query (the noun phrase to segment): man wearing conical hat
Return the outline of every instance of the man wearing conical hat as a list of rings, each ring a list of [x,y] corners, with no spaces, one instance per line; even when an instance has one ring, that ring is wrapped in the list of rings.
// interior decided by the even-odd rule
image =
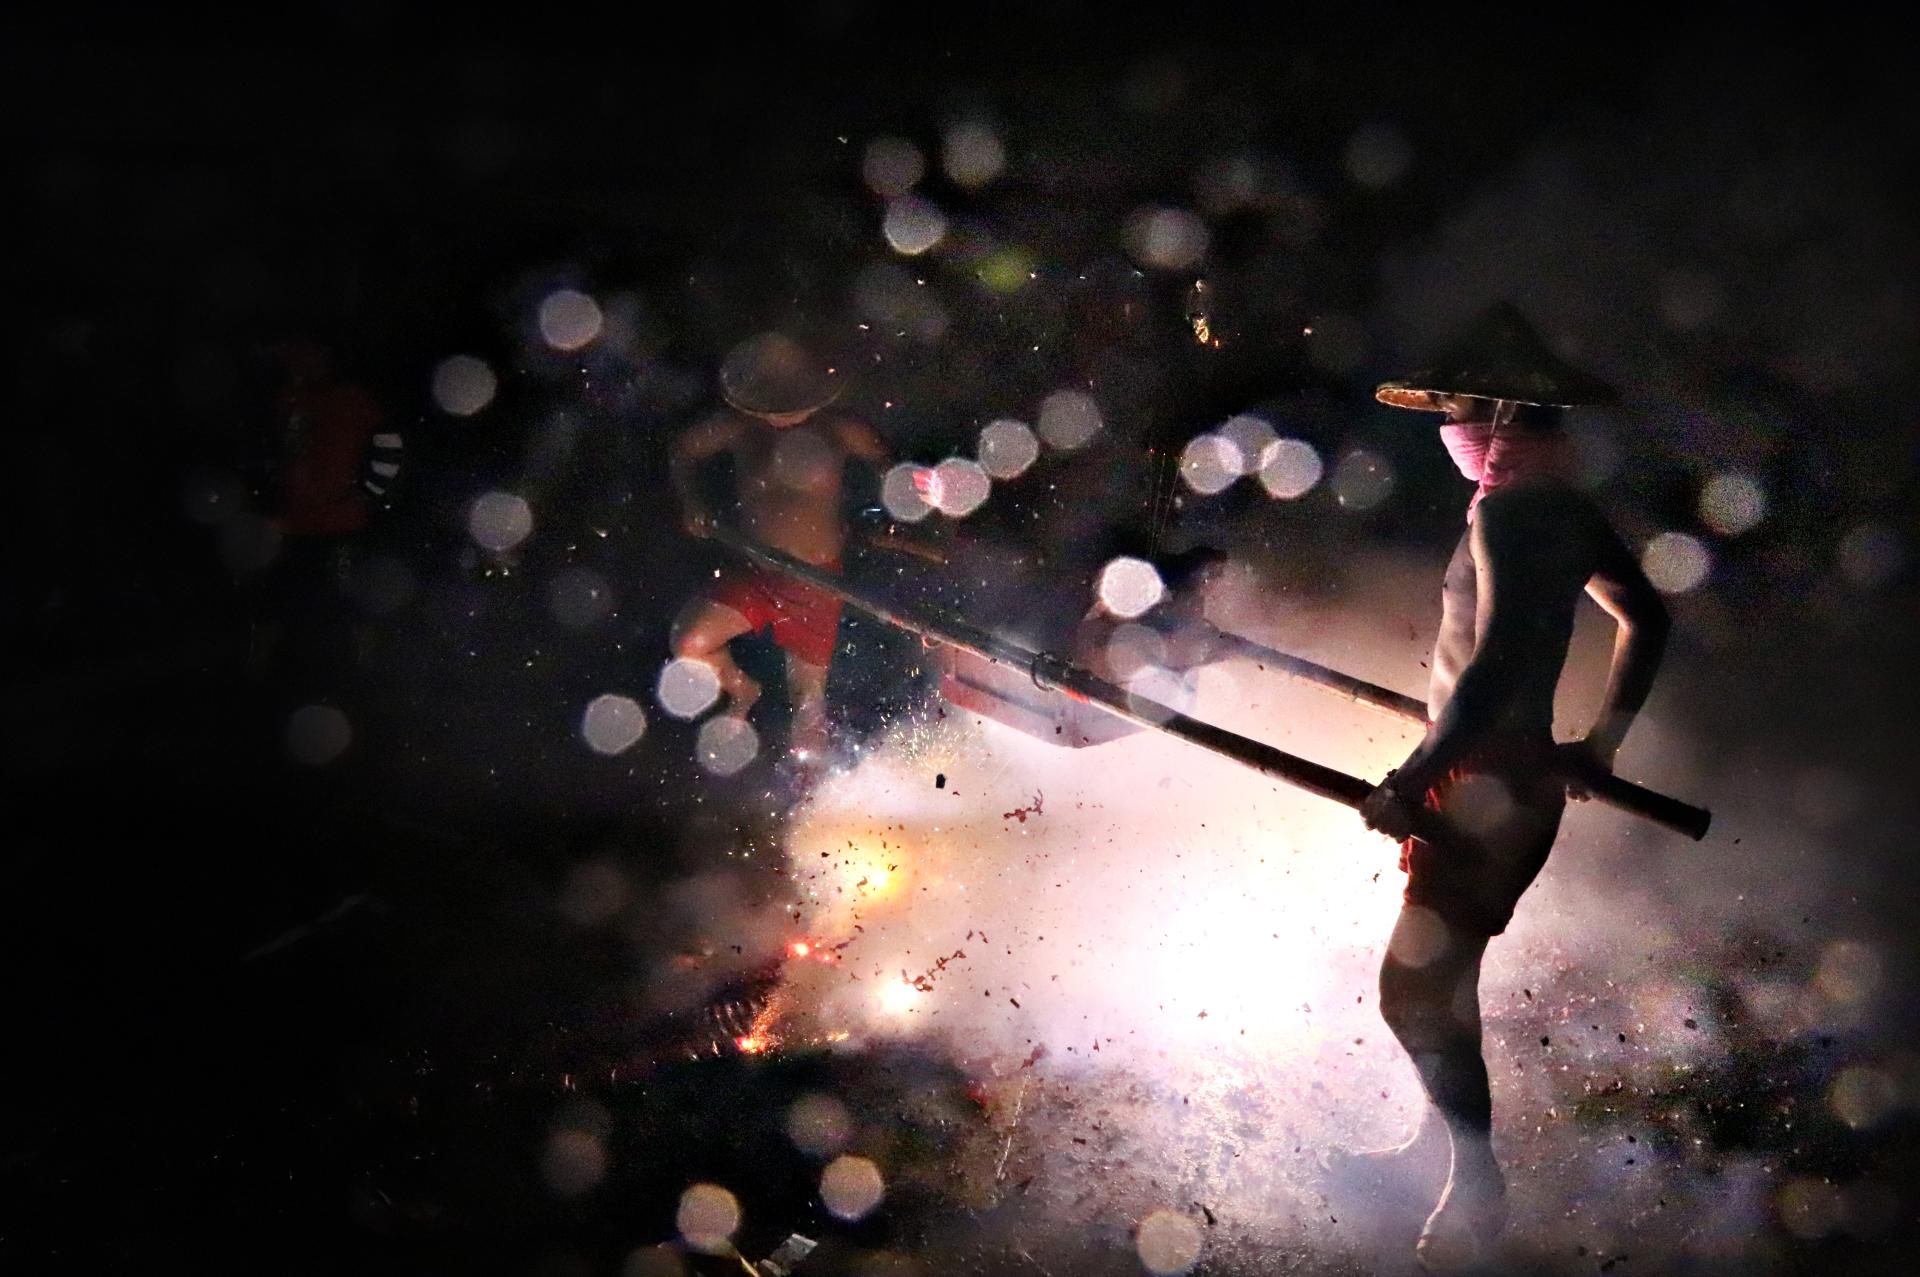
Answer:
[[[1568,788],[1554,768],[1553,701],[1583,592],[1619,625],[1610,674],[1597,722],[1578,747],[1609,767],[1656,676],[1670,623],[1660,598],[1602,512],[1569,480],[1570,448],[1559,418],[1569,406],[1612,402],[1608,387],[1557,359],[1511,304],[1495,306],[1429,370],[1379,386],[1378,400],[1399,407],[1441,414],[1440,441],[1474,488],[1465,513],[1467,525],[1444,577],[1442,622],[1432,659],[1428,734],[1362,808],[1370,827],[1404,840],[1405,900],[1380,971],[1381,1014],[1414,1063],[1429,1102],[1419,1131],[1406,1145],[1352,1159],[1382,1168],[1450,1151],[1450,1175],[1418,1241],[1418,1257],[1431,1268],[1472,1262],[1504,1226],[1505,1184],[1491,1144],[1491,1095],[1482,1050],[1477,980],[1488,941],[1505,929],[1522,894],[1544,866],[1561,821]],[[1445,851],[1411,838],[1408,813],[1423,804],[1440,812],[1462,835]]]
[[[828,365],[783,333],[765,333],[740,342],[723,361],[719,378],[725,407],[676,439],[671,452],[671,473],[688,532],[703,537],[713,529],[716,516],[700,490],[700,464],[723,453],[731,454],[740,529],[746,536],[816,566],[838,572],[847,535],[840,507],[844,464],[849,456],[879,468],[886,462],[886,449],[869,425],[828,409],[842,385]],[[744,717],[760,695],[761,687],[734,662],[727,647],[734,638],[766,631],[786,653],[787,683],[795,703],[791,747],[800,763],[819,765],[827,747],[826,685],[841,609],[840,600],[813,587],[754,567],[728,565],[708,591],[687,606],[676,621],[671,643],[677,656],[706,662],[717,673],[728,713]]]

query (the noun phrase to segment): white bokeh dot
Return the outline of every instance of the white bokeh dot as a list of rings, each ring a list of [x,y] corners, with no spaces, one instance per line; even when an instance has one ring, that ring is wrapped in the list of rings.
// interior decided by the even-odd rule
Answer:
[[[963,518],[977,510],[987,499],[991,491],[991,479],[981,464],[965,458],[949,458],[935,467],[929,482],[928,498],[936,508],[949,517]]]
[[[1180,474],[1183,482],[1192,490],[1203,495],[1218,494],[1235,482],[1243,472],[1241,451],[1230,441],[1215,433],[1204,433],[1189,441],[1182,453],[1180,461]]]
[[[981,123],[962,123],[947,129],[943,141],[942,167],[949,179],[963,188],[976,189],[994,180],[1005,167],[1005,153],[1003,143],[992,129]]]
[[[1161,601],[1165,593],[1164,586],[1158,572],[1151,563],[1135,557],[1122,556],[1109,561],[1103,568],[1098,579],[1097,592],[1102,605],[1114,615],[1130,619],[1140,616]]]
[[[594,341],[601,333],[604,321],[601,308],[591,296],[572,289],[560,289],[543,298],[538,309],[538,323],[543,339],[554,349],[569,352],[579,350]]]
[[[930,485],[927,468],[904,462],[891,467],[883,478],[881,486],[881,502],[893,519],[903,522],[918,522],[926,518],[934,508],[922,488]]]
[[[723,1253],[730,1248],[730,1240],[741,1224],[741,1208],[734,1195],[723,1187],[708,1183],[696,1183],[685,1190],[680,1199],[676,1213],[676,1227],[683,1241],[690,1247],[703,1253],[714,1254]]]
[[[871,191],[885,198],[896,198],[905,194],[918,184],[925,172],[925,158],[919,148],[909,141],[894,136],[881,136],[870,141],[865,149],[862,167],[863,179]]]
[[[1209,245],[1209,235],[1206,225],[1196,214],[1184,209],[1160,207],[1139,209],[1129,217],[1124,230],[1124,239],[1129,253],[1142,265],[1163,270],[1188,270],[1199,264],[1205,256]]]
[[[725,777],[734,775],[750,764],[757,755],[759,748],[758,734],[746,719],[731,715],[723,715],[709,720],[701,726],[696,739],[696,757],[701,767],[712,775]]]
[[[1343,455],[1334,470],[1331,483],[1336,499],[1343,508],[1361,511],[1373,509],[1386,500],[1394,487],[1394,472],[1385,458],[1366,448],[1355,448]]]
[[[1240,474],[1254,474],[1263,467],[1278,439],[1277,432],[1266,419],[1256,414],[1242,413],[1230,418],[1213,432],[1231,444],[1239,452]]]
[[[612,693],[606,693],[594,698],[588,705],[582,717],[580,732],[583,739],[597,753],[609,756],[620,754],[633,746],[644,734],[646,723],[644,713],[638,703],[628,696]]]
[[[1063,451],[1072,451],[1084,446],[1099,432],[1104,424],[1100,410],[1091,396],[1076,390],[1059,390],[1050,395],[1043,401],[1038,417],[1038,431],[1041,438],[1050,446]]]
[[[1197,1224],[1186,1216],[1170,1211],[1162,1210],[1153,1212],[1141,1220],[1136,1232],[1136,1248],[1141,1262],[1148,1272],[1160,1277],[1171,1277],[1189,1271],[1198,1259],[1202,1246],[1202,1235]]]
[[[1025,423],[1012,419],[997,419],[982,429],[977,440],[977,456],[981,465],[992,478],[1004,480],[1016,478],[1027,470],[1039,456],[1039,442],[1033,431]]]
[[[1700,540],[1686,533],[1664,532],[1653,537],[1642,553],[1642,568],[1650,582],[1660,591],[1667,594],[1682,594],[1697,588],[1705,582],[1712,568],[1712,554]]]
[[[721,692],[718,674],[708,662],[692,658],[675,658],[663,667],[656,686],[656,697],[664,709],[674,717],[684,720],[694,719],[717,702]]]
[[[1323,464],[1317,451],[1306,441],[1294,438],[1281,438],[1270,448],[1258,473],[1258,480],[1268,495],[1276,499],[1293,500],[1304,496],[1318,484],[1323,474]]]
[[[485,361],[470,355],[454,355],[436,365],[431,382],[431,392],[437,406],[450,415],[464,417],[471,416],[483,410],[494,398],[497,388],[496,376]]]
[[[1765,493],[1757,481],[1749,475],[1735,471],[1725,471],[1712,476],[1703,487],[1699,502],[1700,515],[1705,526],[1724,536],[1737,536],[1750,530],[1764,519],[1767,509]]]
[[[476,499],[469,510],[468,529],[474,541],[486,550],[504,552],[520,544],[532,531],[532,511],[525,499],[515,494],[495,491],[487,493]]]
[[[869,1159],[851,1155],[842,1155],[829,1164],[822,1173],[820,1191],[822,1202],[833,1215],[844,1221],[855,1221],[870,1213],[884,1197],[884,1180],[877,1166]]]
[[[915,195],[906,195],[890,201],[883,218],[882,232],[890,247],[902,255],[915,256],[925,253],[940,243],[947,233],[947,220],[943,212],[929,200]]]
[[[788,1110],[786,1121],[787,1134],[798,1149],[817,1157],[830,1157],[840,1152],[852,1137],[853,1119],[845,1104],[833,1096],[817,1091],[800,1096]]]

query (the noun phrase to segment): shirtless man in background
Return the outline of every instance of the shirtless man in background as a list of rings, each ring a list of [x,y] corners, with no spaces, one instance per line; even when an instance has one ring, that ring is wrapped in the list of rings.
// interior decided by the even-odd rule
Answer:
[[[829,370],[791,339],[771,332],[742,341],[724,360],[719,377],[726,407],[679,436],[672,446],[669,466],[688,532],[707,537],[717,521],[699,489],[700,465],[723,452],[732,455],[741,531],[749,538],[829,571],[839,572],[848,532],[840,510],[844,467],[849,456],[880,469],[888,454],[877,434],[866,423],[826,411],[841,387]],[[727,702],[724,712],[744,717],[760,695],[760,685],[741,670],[727,649],[733,638],[770,630],[774,642],[786,652],[786,674],[794,712],[790,747],[799,762],[819,764],[827,748],[826,687],[842,604],[835,596],[754,566],[729,564],[710,589],[687,605],[675,622],[670,643],[676,656],[705,662],[714,669]]]
[[[1429,732],[1361,809],[1370,827],[1400,839],[1408,886],[1380,973],[1381,1014],[1415,1065],[1429,1103],[1414,1139],[1387,1154],[1406,1155],[1450,1144],[1450,1177],[1418,1240],[1417,1256],[1428,1268],[1455,1268],[1481,1257],[1505,1222],[1505,1182],[1491,1145],[1491,1095],[1481,1045],[1478,981],[1487,943],[1505,929],[1521,896],[1544,866],[1559,828],[1569,787],[1554,768],[1553,701],[1582,593],[1591,596],[1619,625],[1609,678],[1596,725],[1577,747],[1608,768],[1651,688],[1670,628],[1665,606],[1603,513],[1567,480],[1571,457],[1559,420],[1563,407],[1609,401],[1608,388],[1556,359],[1512,307],[1498,306],[1433,370],[1379,387],[1378,399],[1395,406],[1446,413],[1441,438],[1464,475],[1478,485],[1468,511],[1468,525],[1445,575],[1442,623],[1432,661]],[[1460,835],[1444,850],[1410,837],[1410,811],[1424,805],[1441,813]]]

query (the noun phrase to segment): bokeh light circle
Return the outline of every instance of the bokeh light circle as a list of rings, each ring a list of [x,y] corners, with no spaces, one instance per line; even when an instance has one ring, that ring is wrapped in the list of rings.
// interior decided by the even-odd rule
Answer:
[[[468,531],[475,542],[485,549],[498,553],[510,550],[521,543],[532,531],[533,523],[531,507],[525,499],[515,494],[495,491],[487,493],[476,499],[469,510]]]
[[[497,381],[493,372],[486,362],[473,355],[453,355],[440,362],[434,370],[431,383],[432,398],[442,411],[454,416],[467,417],[480,412],[493,400],[497,390]]]
[[[759,751],[759,738],[753,726],[743,718],[732,715],[723,715],[707,721],[699,730],[696,741],[696,756],[700,766],[710,774],[724,777],[736,774],[752,762]]]
[[[613,693],[606,693],[594,698],[588,705],[582,717],[580,732],[583,739],[596,753],[609,756],[623,753],[641,739],[646,727],[645,715],[639,704],[630,697]]]
[[[992,478],[1006,480],[1016,478],[1027,470],[1039,456],[1039,441],[1032,429],[1022,422],[1012,419],[997,419],[982,429],[978,437],[976,453],[981,466]]]
[[[1291,500],[1304,496],[1318,484],[1324,473],[1323,463],[1317,451],[1306,441],[1293,438],[1282,438],[1271,446],[1258,473],[1258,480],[1268,495],[1276,499]]]
[[[1102,428],[1104,423],[1099,407],[1089,394],[1075,390],[1059,390],[1050,395],[1043,401],[1038,417],[1038,431],[1041,438],[1050,446],[1063,451],[1073,451],[1087,445]]]
[[[1151,563],[1135,557],[1122,556],[1109,561],[1103,568],[1098,579],[1097,592],[1103,606],[1114,615],[1128,619],[1140,616],[1161,601],[1166,592],[1158,572]]]
[[[715,704],[722,692],[718,674],[708,662],[693,658],[675,658],[663,667],[656,685],[656,699],[670,715],[683,720],[695,718]]]
[[[884,1180],[877,1166],[870,1159],[844,1154],[831,1162],[822,1173],[820,1191],[822,1202],[832,1214],[841,1220],[851,1222],[863,1218],[879,1205],[885,1194]]]

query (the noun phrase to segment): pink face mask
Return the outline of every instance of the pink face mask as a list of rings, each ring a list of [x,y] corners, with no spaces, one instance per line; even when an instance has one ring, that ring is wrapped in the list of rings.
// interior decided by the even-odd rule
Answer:
[[[1443,444],[1463,475],[1479,484],[1467,510],[1469,523],[1480,501],[1490,492],[1516,480],[1536,476],[1565,474],[1570,460],[1567,440],[1562,435],[1506,425],[1496,432],[1490,422],[1446,422],[1440,427]]]

